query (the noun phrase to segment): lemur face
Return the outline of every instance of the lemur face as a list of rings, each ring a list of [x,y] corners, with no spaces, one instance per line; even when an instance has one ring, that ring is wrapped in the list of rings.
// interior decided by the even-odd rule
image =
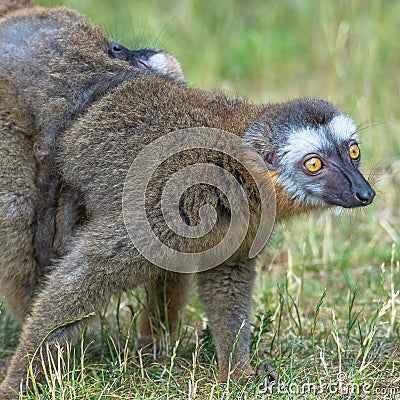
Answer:
[[[305,205],[322,207],[333,205],[349,208],[361,207],[371,204],[375,196],[375,192],[359,170],[361,151],[358,143],[357,130],[356,126],[352,119],[347,116],[331,104],[325,101],[312,99],[300,99],[274,106],[263,122],[246,133],[244,139],[252,144],[263,155],[268,167],[276,172],[276,182],[284,189],[293,200]],[[261,140],[260,135],[261,130],[260,126],[264,127]]]
[[[157,50],[148,48],[144,48],[136,50],[131,50],[117,43],[111,43],[108,50],[108,57],[120,59],[126,61],[131,65],[140,69],[151,70],[160,75],[168,76],[180,82],[185,82],[183,71],[179,62],[174,56],[162,50]]]
[[[328,122],[318,126],[295,128],[283,148],[278,151],[276,156],[279,161],[278,174],[278,180],[285,189],[295,198],[303,202],[318,206],[329,205],[335,205],[347,208],[359,207],[368,205],[372,202],[375,195],[374,191],[358,169],[361,157],[361,153],[356,132],[356,126],[350,118],[342,114],[335,116]]]

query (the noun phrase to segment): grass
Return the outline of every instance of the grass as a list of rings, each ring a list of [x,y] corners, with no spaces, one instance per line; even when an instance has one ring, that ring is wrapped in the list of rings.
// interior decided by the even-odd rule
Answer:
[[[272,395],[253,382],[241,387],[231,382],[226,388],[218,385],[214,350],[206,324],[206,316],[195,295],[187,308],[179,344],[166,350],[163,362],[135,352],[139,306],[135,292],[110,306],[105,319],[69,354],[69,364],[57,358],[42,390],[44,399],[263,399],[267,398],[282,399],[394,399],[400,396],[399,320],[400,256],[400,140],[399,75],[400,55],[398,48],[400,3],[396,1],[279,1],[253,0],[250,5],[237,1],[217,2],[193,0],[172,2],[106,0],[65,2],[87,15],[113,37],[129,47],[148,46],[165,47],[182,61],[188,84],[211,90],[218,88],[260,102],[278,101],[299,96],[326,97],[351,114],[360,125],[363,155],[363,169],[379,191],[375,203],[365,210],[327,213],[317,216],[305,216],[276,229],[269,246],[260,260],[254,303],[252,362],[256,366],[263,360],[271,360],[284,384],[276,386]],[[18,329],[4,311],[0,315],[0,363],[2,374],[17,342]],[[61,3],[52,0],[36,1],[49,7]]]

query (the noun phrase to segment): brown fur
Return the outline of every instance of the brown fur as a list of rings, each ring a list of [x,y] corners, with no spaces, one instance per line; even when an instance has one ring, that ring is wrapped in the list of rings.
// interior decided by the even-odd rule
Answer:
[[[0,223],[1,239],[0,243],[1,263],[0,285],[9,307],[17,318],[22,320],[31,306],[33,296],[37,282],[41,279],[42,275],[35,258],[33,243],[33,231],[31,227],[35,219],[35,208],[37,193],[35,181],[36,167],[31,141],[16,125],[8,112],[0,102],[0,188]]]
[[[7,14],[22,8],[27,8],[32,6],[30,2],[30,0],[1,0],[0,5],[0,17],[1,17]]]
[[[139,73],[138,69],[130,66],[127,62],[108,58],[107,51],[112,41],[77,12],[63,7],[50,9],[31,6],[27,0],[13,3],[1,2],[3,16],[7,14],[0,22],[2,48],[4,52],[1,59],[0,116],[2,131],[0,147],[2,155],[0,189],[0,227],[3,239],[0,245],[0,292],[6,296],[6,301],[12,314],[22,323],[26,317],[33,302],[32,297],[36,290],[36,285],[49,270],[52,261],[65,253],[68,240],[76,226],[82,224],[87,217],[80,192],[68,185],[60,183],[54,168],[54,139],[79,115],[85,112],[86,107],[128,77]],[[168,71],[181,79],[179,62],[170,55],[171,67]]]

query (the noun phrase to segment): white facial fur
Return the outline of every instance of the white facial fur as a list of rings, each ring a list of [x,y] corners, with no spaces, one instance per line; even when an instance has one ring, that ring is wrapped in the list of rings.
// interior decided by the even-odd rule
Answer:
[[[148,62],[151,66],[154,69],[160,73],[165,74],[167,74],[169,70],[169,62],[167,57],[166,54],[162,53],[158,53],[148,58]]]
[[[172,56],[168,54],[161,52],[149,57],[148,61],[149,66],[160,74],[172,76],[176,79],[184,82],[185,80],[182,69],[178,61]]]
[[[277,154],[280,164],[278,179],[279,183],[295,198],[301,202],[316,206],[321,206],[325,205],[324,201],[317,196],[313,196],[312,193],[316,194],[323,189],[321,180],[311,178],[299,170],[297,165],[307,154],[314,153],[320,153],[321,151],[333,149],[335,145],[341,146],[343,142],[353,140],[358,141],[356,130],[356,126],[352,119],[344,115],[338,115],[327,124],[317,128],[311,127],[307,127],[294,130],[289,136],[287,143]]]
[[[352,119],[344,115],[338,115],[332,119],[328,125],[330,130],[338,139],[342,139],[342,141],[352,139],[358,141],[358,137],[355,137],[357,128],[356,125]]]
[[[333,118],[327,125],[321,126],[318,130],[312,127],[308,127],[295,130],[290,136],[288,142],[278,154],[284,159],[299,160],[307,154],[320,150],[332,148],[332,140],[337,143],[341,143],[344,141],[354,140],[358,141],[355,124],[348,116],[340,115]]]

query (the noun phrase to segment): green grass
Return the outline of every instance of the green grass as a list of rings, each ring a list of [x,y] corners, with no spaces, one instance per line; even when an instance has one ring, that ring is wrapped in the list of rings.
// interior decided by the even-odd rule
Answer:
[[[255,366],[262,360],[271,360],[286,386],[269,397],[277,399],[365,399],[400,398],[399,324],[400,252],[400,139],[399,74],[400,1],[329,1],[284,0],[279,2],[255,0],[248,4],[238,1],[219,2],[192,0],[178,2],[172,1],[75,0],[65,3],[83,12],[114,38],[129,47],[150,46],[163,47],[181,59],[189,85],[211,90],[220,88],[258,102],[280,101],[299,96],[326,97],[352,115],[362,129],[363,169],[377,188],[377,199],[368,209],[303,217],[277,228],[264,255],[260,258],[259,273],[254,299],[252,360]],[[111,306],[102,325],[94,328],[94,334],[81,342],[68,365],[61,363],[51,372],[43,389],[43,399],[126,399],[262,399],[267,397],[255,384],[219,386],[212,343],[206,329],[206,316],[195,296],[191,301],[184,319],[179,346],[167,350],[163,362],[157,362],[149,356],[138,356],[135,350],[138,308],[135,295],[127,295],[120,304]],[[2,374],[17,342],[17,328],[4,312],[0,316],[0,364]],[[50,7],[61,3],[52,0],[36,2]],[[392,395],[384,398],[384,389]]]

